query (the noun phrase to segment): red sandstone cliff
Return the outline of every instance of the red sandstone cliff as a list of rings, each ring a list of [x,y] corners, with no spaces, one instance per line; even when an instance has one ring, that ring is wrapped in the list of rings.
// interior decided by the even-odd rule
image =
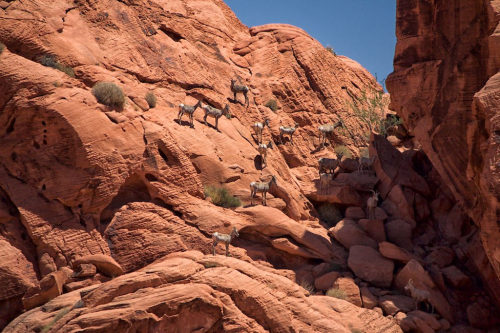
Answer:
[[[464,234],[459,235],[459,247],[470,266],[474,267],[500,305],[500,221],[498,200],[500,196],[499,157],[499,124],[498,119],[500,100],[500,24],[500,1],[491,0],[469,1],[421,1],[399,0],[397,6],[397,42],[393,73],[387,78],[387,86],[391,95],[392,105],[421,144],[423,149],[456,199],[478,227],[478,232],[461,238]]]
[[[498,322],[494,307],[468,269],[462,252],[479,242],[451,251],[447,245],[472,229],[423,152],[411,150],[401,153],[381,136],[373,136],[370,153],[378,157],[373,167],[358,171],[358,160],[346,159],[336,174],[318,179],[317,158],[335,155],[331,146],[318,150],[318,125],[342,119],[348,130],[334,138],[335,145],[345,144],[356,153],[366,131],[348,105],[367,89],[381,89],[370,74],[352,59],[334,55],[300,29],[283,24],[246,28],[221,0],[123,1],[0,1],[0,41],[7,46],[0,55],[0,256],[0,264],[0,328],[12,320],[4,332],[234,331],[395,332],[459,329],[494,327]],[[198,98],[219,108],[229,104],[232,117],[219,119],[219,130],[203,124],[203,111],[197,111],[193,128],[175,121],[179,103],[194,104]],[[127,99],[123,110],[113,110],[97,102],[90,89],[100,81],[114,82],[123,88]],[[231,210],[216,206],[202,194],[205,185],[222,185],[241,199],[243,206]],[[263,169],[251,130],[252,123],[268,118],[271,126],[264,130],[264,142],[273,141],[277,146],[267,154],[268,165]],[[268,178],[275,174],[278,183],[268,195],[268,207],[250,204],[249,182]],[[404,288],[410,278],[430,295],[428,300],[436,309],[435,315],[420,311]],[[213,232],[229,232],[234,225],[240,232],[229,248],[232,258],[224,258],[222,243],[211,256]],[[249,87],[250,107],[231,99],[230,78],[236,78]],[[38,62],[45,54],[74,69],[75,78]],[[366,218],[366,200],[374,188],[382,194],[373,220]],[[292,143],[279,144],[279,125],[299,124]],[[150,90],[157,96],[157,106],[151,109],[144,97]],[[276,111],[264,106],[272,98],[279,103]],[[434,221],[445,231],[439,238]]]

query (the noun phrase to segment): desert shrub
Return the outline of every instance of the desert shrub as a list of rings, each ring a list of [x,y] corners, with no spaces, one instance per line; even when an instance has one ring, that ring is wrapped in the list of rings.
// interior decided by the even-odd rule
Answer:
[[[213,268],[221,266],[219,263],[211,261],[204,261],[200,263],[206,268]]]
[[[46,325],[42,328],[41,333],[44,333],[49,332],[55,323],[64,316],[70,311],[70,307],[64,307],[59,311],[49,324]]]
[[[1,55],[4,49],[5,49],[5,45],[4,44],[0,42],[0,53]]]
[[[342,214],[340,210],[336,205],[327,203],[320,206],[319,206],[317,210],[320,218],[324,223],[331,227],[336,225],[343,218]]]
[[[362,147],[360,150],[360,157],[364,157],[369,158],[369,151],[368,147]]]
[[[335,57],[337,55],[333,48],[329,46],[325,48],[327,49],[325,50],[327,50],[333,54]]]
[[[150,108],[154,108],[156,106],[157,100],[157,99],[153,92],[148,92],[145,97],[146,100]]]
[[[327,296],[334,297],[340,299],[345,300],[347,296],[345,292],[344,291],[337,288],[330,288],[326,293]]]
[[[351,158],[352,156],[352,154],[350,150],[344,145],[339,145],[335,146],[334,150],[336,154],[342,153],[343,154],[343,158]]]
[[[74,78],[75,76],[74,70],[70,67],[60,63],[52,56],[50,55],[45,55],[40,58],[40,63],[45,66],[48,67],[54,68],[62,72],[63,72],[69,76]]]
[[[269,108],[273,111],[274,111],[274,112],[278,110],[278,105],[276,100],[275,99],[271,99],[266,102],[265,106]]]
[[[300,286],[306,290],[311,294],[315,293],[314,292],[314,286],[313,288],[312,284],[305,280],[303,280],[300,282]]]
[[[239,207],[241,204],[240,200],[236,197],[232,196],[228,190],[224,188],[210,185],[205,187],[204,190],[205,196],[210,197],[215,205],[227,208],[235,207]]]
[[[371,133],[376,133],[387,137],[387,130],[402,123],[401,119],[398,117],[394,117],[386,118],[385,113],[389,100],[384,97],[384,92],[381,90],[376,90],[374,87],[363,90],[361,93],[361,97],[356,98],[353,102],[348,103],[349,106],[360,121],[368,127],[369,131],[365,136],[365,140],[368,141]]]
[[[92,90],[93,95],[94,95],[99,103],[112,107],[116,107],[121,108],[124,106],[125,101],[125,97],[123,92],[121,88],[117,85],[113,83],[109,82],[100,82],[95,84]]]

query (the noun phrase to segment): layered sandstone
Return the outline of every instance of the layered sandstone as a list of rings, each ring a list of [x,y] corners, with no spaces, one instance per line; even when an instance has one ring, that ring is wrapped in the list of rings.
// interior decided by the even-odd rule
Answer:
[[[21,297],[44,277],[65,267],[73,267],[80,276],[71,278],[64,290],[71,290],[116,276],[113,262],[111,273],[94,262],[86,261],[81,269],[81,259],[99,255],[113,258],[127,273],[136,270],[167,254],[192,249],[210,253],[212,232],[228,232],[233,224],[241,233],[234,255],[244,260],[265,260],[279,267],[295,268],[310,262],[325,261],[346,266],[347,252],[329,238],[326,229],[319,226],[313,204],[306,198],[300,182],[313,180],[303,172],[314,174],[318,156],[335,156],[332,149],[317,150],[318,138],[317,125],[342,119],[351,135],[334,137],[335,142],[347,144],[355,153],[365,131],[347,106],[366,89],[380,89],[374,78],[358,64],[347,58],[333,54],[299,28],[286,25],[270,25],[247,29],[221,0],[185,1],[59,1],[0,2],[0,41],[7,46],[0,55],[0,211],[2,253],[7,251],[12,262],[2,262],[1,280],[6,282],[0,300],[2,326],[22,309]],[[194,129],[176,121],[179,103],[194,105],[197,98],[220,109],[228,102],[232,117],[219,119],[219,131],[202,123],[202,111],[196,111]],[[268,117],[271,127],[264,131],[264,141],[279,141],[279,125],[300,124],[292,146],[289,141],[270,150],[265,169],[260,161],[250,126]],[[91,92],[92,85],[101,81],[114,82],[123,88],[127,100],[122,111],[98,104]],[[244,206],[234,211],[217,207],[204,198],[203,187],[212,184],[224,186],[242,200]],[[269,195],[269,207],[248,207],[251,181],[268,179],[273,173],[279,182]],[[233,77],[250,87],[250,107],[232,99],[230,81]],[[74,69],[75,79],[53,68],[41,66],[39,58],[47,55]],[[156,108],[149,108],[144,97],[151,90],[158,99]],[[274,98],[279,108],[274,111],[263,105]],[[96,271],[95,278],[79,279]]]
[[[498,168],[499,151],[498,146],[500,129],[498,119],[500,100],[500,77],[498,73],[500,66],[500,0],[464,1],[458,0],[450,1],[398,0],[396,34],[398,39],[394,61],[394,72],[387,78],[387,87],[391,94],[392,106],[404,120],[411,133],[415,136],[451,192],[446,196],[456,199],[478,227],[478,232],[464,239],[460,229],[465,220],[458,214],[454,214],[454,218],[440,222],[442,234],[453,242],[460,241],[461,256],[481,277],[500,305],[500,246],[499,207],[498,203],[500,180]],[[459,231],[452,235],[452,229]]]

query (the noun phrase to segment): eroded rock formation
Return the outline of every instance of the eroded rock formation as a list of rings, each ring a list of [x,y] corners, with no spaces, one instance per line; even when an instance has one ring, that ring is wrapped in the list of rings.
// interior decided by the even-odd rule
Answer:
[[[394,61],[394,72],[387,78],[387,87],[391,94],[392,106],[404,120],[413,135],[417,138],[425,152],[451,192],[449,196],[459,201],[456,211],[462,209],[473,219],[479,231],[464,239],[460,227],[464,220],[459,213],[443,224],[442,230],[444,237],[451,237],[453,243],[459,242],[460,252],[470,265],[474,267],[500,305],[500,247],[499,204],[499,154],[498,143],[499,131],[498,116],[500,101],[500,78],[498,72],[500,68],[500,37],[499,33],[500,1],[493,0],[469,1],[454,0],[450,1],[398,0],[396,34],[398,39]],[[458,234],[452,235],[448,227],[454,223]]]

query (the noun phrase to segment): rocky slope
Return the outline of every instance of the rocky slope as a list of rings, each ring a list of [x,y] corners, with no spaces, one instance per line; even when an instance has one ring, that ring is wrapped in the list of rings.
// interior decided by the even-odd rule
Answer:
[[[27,290],[36,295],[41,282],[57,285],[51,274],[74,263],[77,257],[100,254],[111,256],[128,272],[138,269],[167,254],[194,248],[209,254],[212,232],[226,232],[233,225],[241,230],[239,258],[267,260],[277,267],[295,268],[313,261],[345,263],[346,251],[329,238],[325,229],[318,225],[315,208],[305,196],[298,180],[313,180],[318,156],[333,156],[332,148],[318,151],[317,125],[342,119],[353,136],[335,137],[356,151],[357,136],[365,132],[346,105],[366,87],[381,89],[368,72],[352,60],[334,55],[300,29],[284,25],[272,25],[247,29],[222,1],[12,1],[0,3],[0,40],[6,47],[0,55],[0,184],[1,250],[10,260],[1,262],[2,281],[6,282],[0,298],[2,327],[23,308],[21,299]],[[223,185],[242,200],[245,207],[249,201],[249,182],[261,179],[267,180],[273,173],[278,178],[278,186],[271,191],[268,208],[255,207],[230,210],[219,208],[204,199],[204,185]],[[220,108],[229,103],[232,119],[220,118],[219,131],[202,123],[202,111],[196,111],[194,129],[176,121],[179,103],[195,105],[197,98]],[[267,167],[262,167],[250,125],[265,118],[270,119],[270,129],[264,131],[264,141],[279,141],[279,125],[300,124],[292,146],[289,141],[269,151]],[[124,110],[115,110],[98,103],[91,92],[92,85],[101,81],[114,82],[124,89],[126,100]],[[230,81],[234,77],[250,87],[250,107],[231,99]],[[74,70],[74,78],[61,71],[40,65],[40,58],[47,55]],[[150,109],[144,97],[150,90],[157,96],[157,106]],[[274,111],[263,105],[274,98],[280,107]]]
[[[349,106],[352,102],[362,107],[363,91],[381,89],[372,76],[356,62],[330,52],[300,29],[285,24],[246,28],[221,0],[133,1],[0,1],[0,41],[7,46],[0,55],[0,254],[0,280],[4,286],[0,294],[0,326],[7,332],[56,332],[163,331],[184,332],[253,331],[396,332],[407,331],[472,330],[497,326],[497,311],[467,262],[466,249],[481,248],[477,238],[462,238],[462,234],[473,235],[474,229],[423,152],[395,148],[383,137],[371,136],[370,154],[377,157],[373,166],[360,171],[358,159],[345,158],[335,175],[318,175],[317,158],[335,155],[332,145],[320,150],[317,125],[342,120],[347,129],[336,134],[331,142],[357,153],[367,132]],[[194,105],[197,99],[222,109],[228,103],[232,117],[219,119],[219,130],[203,124],[203,111],[196,111],[194,129],[177,120],[179,102]],[[100,81],[114,82],[123,88],[127,100],[122,110],[99,104],[90,89]],[[219,207],[203,194],[205,185],[223,186],[240,199],[243,206],[232,209]],[[268,180],[274,174],[278,181],[268,195],[268,206],[250,205],[250,181]],[[275,142],[263,166],[250,125],[267,117],[271,125],[264,130],[264,142]],[[212,232],[229,232],[234,225],[240,232],[229,248],[232,258],[225,258],[223,243],[212,256]],[[426,302],[436,308],[436,314],[426,313],[424,303],[416,306],[405,288],[411,278],[416,287],[430,294]],[[235,101],[229,85],[232,77],[249,86],[250,105],[246,107],[240,94]],[[74,76],[38,63],[46,55],[73,69]],[[382,194],[372,219],[367,218],[366,201],[375,188]],[[280,145],[279,126],[298,124],[292,144],[287,137]],[[155,107],[150,107],[144,96],[152,91],[158,99]],[[278,102],[275,110],[265,106],[271,99]],[[458,240],[470,247],[448,247]]]
[[[452,243],[459,241],[459,247],[469,264],[483,279],[490,292],[500,305],[500,251],[499,204],[498,141],[499,129],[497,120],[500,102],[499,68],[500,38],[499,34],[500,2],[495,0],[469,1],[415,1],[399,0],[397,10],[397,44],[394,62],[395,71],[387,78],[387,87],[391,94],[392,106],[403,118],[407,126],[417,139],[451,192],[449,196],[457,200],[478,227],[478,231],[464,238],[465,234],[461,231],[453,237]],[[447,231],[443,224],[441,231],[446,237]]]

